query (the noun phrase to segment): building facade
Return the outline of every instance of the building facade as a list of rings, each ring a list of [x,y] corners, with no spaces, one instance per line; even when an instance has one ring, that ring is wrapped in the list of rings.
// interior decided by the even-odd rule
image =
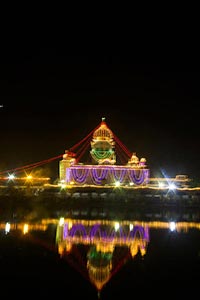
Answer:
[[[136,153],[130,154],[130,152],[126,152],[128,159],[126,164],[122,165],[117,164],[117,157],[115,149],[116,143],[115,137],[113,133],[107,125],[103,117],[101,122],[97,128],[93,132],[90,143],[90,150],[91,164],[87,164],[79,163],[75,153],[66,150],[62,160],[59,162],[59,177],[60,181],[68,185],[79,185],[110,186],[117,186],[146,185],[149,181],[149,170],[146,165],[146,159],[144,158],[139,159],[136,155]],[[123,147],[125,151],[124,145]]]

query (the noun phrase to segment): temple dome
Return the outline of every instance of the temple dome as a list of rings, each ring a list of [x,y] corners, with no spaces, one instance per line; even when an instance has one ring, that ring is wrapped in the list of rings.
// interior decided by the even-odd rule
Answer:
[[[105,122],[105,118],[102,118],[102,121],[99,127],[94,131],[93,135],[93,139],[100,140],[112,140],[113,138],[113,134],[111,130],[110,130]]]

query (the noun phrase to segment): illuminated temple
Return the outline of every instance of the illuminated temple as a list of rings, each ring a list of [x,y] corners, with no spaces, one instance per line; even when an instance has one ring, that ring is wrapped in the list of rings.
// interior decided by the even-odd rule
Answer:
[[[90,158],[90,162],[86,164],[80,162],[80,157],[74,152],[72,148],[70,150],[66,150],[62,160],[60,161],[59,168],[59,178],[61,182],[68,185],[81,186],[114,186],[118,185],[123,186],[147,185],[149,181],[149,170],[146,165],[146,159],[144,158],[139,159],[136,155],[136,153],[130,153],[128,150],[113,133],[107,125],[103,117],[101,123],[93,130],[91,134],[82,141],[86,143],[81,147],[85,150],[88,145],[90,146],[89,152]],[[119,164],[119,157],[124,158],[124,163]]]

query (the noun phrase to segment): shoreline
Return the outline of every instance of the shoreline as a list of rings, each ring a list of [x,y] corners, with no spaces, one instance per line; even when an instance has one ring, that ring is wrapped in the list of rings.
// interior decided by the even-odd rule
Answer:
[[[6,194],[0,196],[0,220],[33,220],[47,218],[58,218],[62,217],[81,218],[97,218],[101,219],[105,218],[121,220],[125,218],[129,219],[152,220],[150,219],[163,220],[200,221],[200,191],[176,191],[176,193],[171,191],[167,193],[163,191],[150,191],[146,189],[132,191],[118,190],[103,190],[99,191],[92,189],[85,191],[77,188],[72,190],[55,190],[53,191],[45,190],[39,193],[34,193],[30,190],[19,191],[13,190]]]

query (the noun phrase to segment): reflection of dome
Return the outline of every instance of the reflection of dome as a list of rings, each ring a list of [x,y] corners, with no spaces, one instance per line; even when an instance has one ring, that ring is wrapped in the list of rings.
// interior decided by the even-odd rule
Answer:
[[[97,251],[97,249],[94,245],[90,250],[88,254],[88,259],[87,266],[89,274],[90,280],[96,287],[98,291],[100,291],[110,278],[110,274],[112,267],[112,252],[109,252]]]

